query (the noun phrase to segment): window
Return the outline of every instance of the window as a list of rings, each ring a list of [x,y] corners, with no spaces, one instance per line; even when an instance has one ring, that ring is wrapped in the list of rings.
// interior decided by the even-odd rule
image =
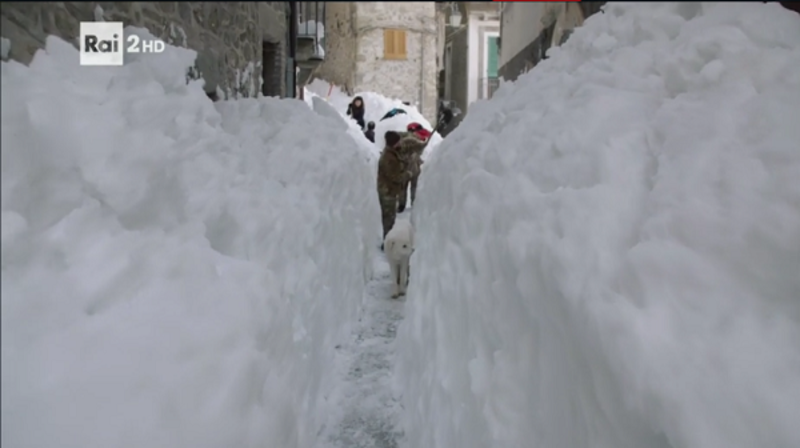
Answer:
[[[384,29],[384,59],[391,60],[403,60],[407,59],[406,42],[406,30],[390,29]]]
[[[490,78],[496,78],[498,70],[498,37],[490,36],[487,40],[488,46],[487,71],[486,76]]]

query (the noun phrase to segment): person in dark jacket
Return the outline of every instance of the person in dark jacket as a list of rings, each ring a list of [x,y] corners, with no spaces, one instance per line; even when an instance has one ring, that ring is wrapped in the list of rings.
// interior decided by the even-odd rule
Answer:
[[[366,138],[372,142],[373,143],[375,143],[375,130],[376,124],[372,121],[370,121],[367,126],[367,129],[364,134],[365,134]]]
[[[362,97],[356,96],[353,100],[348,106],[347,115],[350,116],[358,123],[362,130],[365,128],[365,123],[364,119],[365,109],[364,103]]]

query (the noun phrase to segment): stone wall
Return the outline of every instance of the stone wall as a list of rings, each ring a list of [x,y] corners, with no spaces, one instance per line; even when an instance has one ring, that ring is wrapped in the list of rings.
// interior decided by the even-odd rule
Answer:
[[[316,71],[314,77],[319,78],[342,88],[352,96],[353,92],[357,46],[354,24],[355,3],[351,2],[328,2],[326,5],[325,36],[326,53],[324,61]]]
[[[121,21],[127,25],[147,28],[154,35],[172,44],[191,48],[199,52],[196,67],[206,81],[206,91],[221,91],[225,97],[251,96],[259,92],[262,58],[262,41],[270,41],[285,46],[286,36],[285,2],[18,2],[2,2],[0,6],[0,34],[11,40],[10,57],[23,63],[29,63],[36,50],[43,47],[47,35],[54,34],[77,45],[80,21],[95,21],[96,6],[100,6],[104,21]],[[279,64],[285,64],[285,58],[280,58]]]
[[[435,2],[408,3],[404,2],[365,2],[356,4],[356,34],[358,38],[358,50],[355,75],[355,91],[374,91],[386,96],[401,99],[417,106],[425,118],[432,123],[436,123],[437,105],[437,46],[438,29]],[[383,60],[383,30],[386,28],[406,29],[407,33],[407,60]]]

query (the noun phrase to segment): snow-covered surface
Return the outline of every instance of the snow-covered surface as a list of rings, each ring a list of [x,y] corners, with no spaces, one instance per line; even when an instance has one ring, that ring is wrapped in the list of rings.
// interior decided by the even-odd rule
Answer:
[[[327,399],[335,404],[318,438],[316,448],[397,448],[402,441],[403,431],[399,424],[402,408],[397,394],[392,391],[392,374],[395,362],[396,343],[395,339],[397,327],[404,317],[405,298],[391,299],[393,285],[388,264],[383,254],[373,260],[375,276],[368,286],[368,298],[351,341],[338,347],[337,367],[331,373],[337,385]],[[399,219],[409,219],[409,210],[397,217]]]
[[[380,149],[366,138],[364,134],[355,121],[349,119],[338,111],[329,103],[322,98],[306,91],[305,99],[315,112],[319,114],[330,118],[338,123],[341,129],[345,130],[353,139],[354,143],[359,147],[365,158],[372,166],[373,172],[377,172],[377,163],[380,156]]]
[[[516,84],[504,84],[490,101],[475,104],[462,124],[444,142],[427,168],[414,216],[418,233],[405,319],[398,332],[398,385],[404,394],[406,447],[471,448],[711,448],[800,447],[800,143],[800,16],[773,3],[610,3]]]
[[[322,397],[334,388],[335,346],[349,339],[377,254],[380,227],[373,166],[365,162],[366,154],[332,118],[320,116],[296,100],[256,99],[211,103],[197,81],[186,86],[185,70],[194,60],[195,52],[170,46],[164,54],[128,55],[125,67],[80,67],[74,46],[51,36],[28,68],[15,62],[2,62],[2,305],[2,446],[108,448],[311,447],[321,427],[335,409]]]
[[[404,105],[401,99],[392,99],[373,92],[360,92],[352,97],[348,95],[335,85],[331,91],[330,84],[320,79],[316,79],[306,87],[306,91],[313,95],[306,94],[306,99],[310,96],[318,96],[326,100],[338,111],[345,116],[349,104],[356,95],[362,97],[365,105],[365,123],[372,121],[376,123],[375,141],[374,146],[378,155],[385,145],[384,135],[388,130],[405,131],[408,124],[412,122],[417,122],[423,125],[427,130],[433,130],[434,126],[422,116],[416,107]],[[423,155],[423,159],[427,160],[435,151],[443,139],[437,131],[433,136]],[[382,121],[379,120],[393,108],[401,108],[407,112]],[[353,119],[347,119],[354,124],[355,129],[360,129]]]

